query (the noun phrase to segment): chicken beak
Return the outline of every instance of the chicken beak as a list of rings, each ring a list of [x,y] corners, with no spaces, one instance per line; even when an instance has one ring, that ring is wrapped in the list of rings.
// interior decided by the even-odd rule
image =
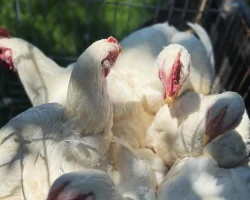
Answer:
[[[174,101],[174,98],[170,97],[167,97],[167,104],[170,109]]]
[[[209,134],[205,133],[203,139],[203,147],[205,147],[211,140],[211,138]]]
[[[120,45],[119,49],[119,53],[122,54],[123,53],[123,49]]]

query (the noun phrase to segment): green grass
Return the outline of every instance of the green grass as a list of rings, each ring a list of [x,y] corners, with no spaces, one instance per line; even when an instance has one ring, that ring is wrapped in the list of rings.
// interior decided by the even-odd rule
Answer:
[[[14,0],[1,0],[0,5],[1,10],[0,17],[0,24],[8,29],[12,36],[16,36],[21,37],[39,46],[45,53],[60,56],[65,56],[78,55],[92,42],[98,39],[112,35],[119,39],[138,27],[143,22],[153,16],[155,10],[151,8],[156,5],[156,0],[107,0],[108,4],[103,1],[99,1],[98,3],[94,0],[88,2],[83,0],[19,0],[20,4],[20,9],[19,20],[17,20],[16,5]],[[127,6],[129,2],[141,6]],[[142,8],[143,4],[148,6],[150,8]],[[89,34],[89,38],[87,39],[87,31]],[[115,2],[119,3],[116,6]]]

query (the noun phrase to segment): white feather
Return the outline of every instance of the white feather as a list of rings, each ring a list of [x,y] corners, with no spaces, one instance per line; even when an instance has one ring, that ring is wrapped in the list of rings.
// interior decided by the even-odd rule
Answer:
[[[231,92],[227,92],[216,95],[203,96],[193,92],[189,92],[178,98],[170,110],[167,105],[163,106],[156,115],[151,127],[149,128],[146,140],[148,146],[154,149],[160,157],[162,157],[165,162],[170,167],[176,160],[181,159],[187,156],[200,156],[203,152],[203,148],[202,144],[204,135],[208,130],[208,125],[211,124],[207,117],[206,114],[210,108],[211,117],[209,119],[213,119],[226,105],[227,110],[222,122],[214,127],[220,128],[219,130],[213,129],[212,131],[215,136],[222,134],[224,135],[220,137],[227,137],[227,132],[236,128],[239,126],[248,126],[248,122],[246,125],[242,124],[241,120],[245,110],[244,101],[237,93]],[[212,141],[210,148],[215,150],[223,147],[216,147],[216,145],[223,145],[225,140],[228,144],[228,148],[225,152],[221,151],[216,152],[210,151],[210,152],[217,160],[220,164],[225,163],[229,165],[238,165],[246,156],[246,145],[242,139],[241,132],[236,132],[240,136],[232,136],[235,140],[236,144],[230,145],[232,140],[228,139],[224,139]],[[231,154],[224,157],[224,161],[218,159],[223,155]],[[236,156],[237,163],[234,161],[230,156]]]
[[[164,182],[157,192],[157,199],[162,200],[168,199],[183,200],[213,200],[245,200],[250,198],[250,167],[240,167],[228,169],[219,168],[215,161],[211,158],[203,156],[204,157],[192,158],[186,158],[182,160],[172,167]]]
[[[106,82],[102,69],[101,62],[110,50],[118,50],[118,45],[101,40],[92,44],[79,58],[74,68],[69,83],[68,96],[65,108],[57,103],[45,104],[31,108],[14,118],[5,126],[0,131],[0,150],[1,154],[0,163],[0,178],[4,187],[0,187],[0,198],[5,198],[9,196],[13,199],[45,199],[49,187],[56,178],[65,173],[80,170],[87,168],[95,168],[107,170],[108,166],[106,161],[109,155],[108,152],[112,134],[111,130],[113,117],[112,107],[109,101],[106,89]]]

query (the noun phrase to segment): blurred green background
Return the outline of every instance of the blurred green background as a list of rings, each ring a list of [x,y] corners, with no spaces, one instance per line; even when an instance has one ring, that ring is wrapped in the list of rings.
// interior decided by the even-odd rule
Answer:
[[[108,1],[84,0],[7,0],[0,0],[0,24],[8,29],[12,36],[17,36],[24,38],[30,42],[35,44],[39,47],[47,54],[55,56],[78,56],[92,41],[112,35],[119,39],[123,36],[129,33],[136,28],[143,22],[147,20],[154,15],[157,0],[110,0]],[[137,4],[137,6],[124,6],[130,4]]]

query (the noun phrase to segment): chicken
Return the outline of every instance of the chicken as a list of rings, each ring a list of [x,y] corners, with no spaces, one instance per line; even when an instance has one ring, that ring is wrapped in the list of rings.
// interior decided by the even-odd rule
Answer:
[[[169,56],[164,59],[164,55],[166,55],[166,51],[165,54],[163,49],[162,53],[157,58],[162,57],[161,61],[162,63],[162,74],[165,74],[165,84],[163,83],[166,93],[166,97],[169,108],[173,104],[174,100],[183,94],[186,90],[193,90],[197,92],[205,95],[209,94],[214,80],[214,63],[213,52],[211,42],[208,36],[203,28],[197,24],[188,23],[188,25],[192,27],[200,37],[202,39],[203,43],[197,39],[194,35],[183,32],[176,31],[171,38],[171,43],[181,45],[187,50],[190,55],[190,61],[186,60],[186,65],[187,67],[185,71],[182,71],[181,64],[182,63],[178,64],[178,57],[181,57],[176,50],[172,46],[173,50],[170,55],[176,58],[176,65],[173,64],[171,68],[168,66],[169,60]],[[185,78],[181,83],[178,77],[181,77],[181,72]],[[163,75],[160,77],[163,82]],[[174,46],[178,49],[178,45]],[[166,62],[167,68],[165,65]]]
[[[55,180],[50,189],[49,194],[47,200],[73,200],[71,199],[80,200],[86,200],[90,199],[101,200],[122,200],[124,199],[117,189],[111,177],[102,171],[98,170],[91,169],[87,169],[83,171],[81,171],[68,173],[61,176]]]
[[[112,74],[109,78],[112,80],[108,87],[111,95],[111,100],[114,107],[114,126],[113,131],[114,135],[126,139],[135,148],[144,148],[144,143],[142,138],[145,138],[145,127],[148,128],[152,121],[153,116],[166,101],[170,107],[174,100],[188,90],[194,90],[206,94],[210,92],[213,79],[213,70],[211,65],[208,61],[202,66],[201,60],[209,60],[206,50],[202,43],[192,35],[186,33],[180,33],[175,29],[166,23],[162,23],[146,28],[133,33],[126,38],[122,42],[124,49],[124,53],[117,59],[116,68],[112,73],[119,78],[112,78]],[[182,43],[190,49],[192,43],[198,46],[201,57],[196,51],[192,50],[193,57],[198,57],[190,62],[190,56],[186,49],[180,45],[170,45],[162,49],[164,44],[166,45],[173,40]],[[196,25],[199,29],[200,32],[205,32],[200,26]],[[210,41],[206,34],[203,38]],[[154,36],[156,40],[150,40]],[[185,35],[180,37],[181,34]],[[200,85],[198,89],[197,85]],[[183,41],[180,40],[182,37]]]
[[[244,167],[242,166],[234,168],[226,169],[218,167],[217,163],[210,157],[202,156],[203,157],[191,158],[193,157],[185,158],[174,165],[171,169],[168,174],[165,178],[165,182],[161,186],[157,192],[157,199],[160,200],[172,199],[177,200],[234,200],[243,200],[250,199],[250,168],[246,166]]]
[[[204,94],[206,95],[210,93],[211,89],[214,79],[214,61],[213,50],[210,39],[204,29],[200,25],[196,24],[188,23],[189,26],[194,30],[196,34],[200,37],[201,41],[197,39],[194,35],[183,32],[178,31],[173,35],[171,39],[171,43],[175,44],[179,44],[186,48],[189,53],[191,57],[189,81],[186,85],[190,84],[189,88],[191,88],[198,93]],[[174,94],[167,94],[168,104],[171,106],[173,102],[180,94],[178,92],[177,94],[173,93]]]
[[[198,156],[203,154],[203,147],[210,143],[206,152],[210,154],[217,162],[225,167],[231,167],[240,164],[246,157],[246,145],[242,139],[241,132],[237,132],[237,127],[240,126],[248,126],[248,122],[246,125],[241,121],[245,111],[244,101],[238,93],[230,92],[225,92],[221,94],[204,96],[193,92],[188,92],[176,100],[176,101],[170,110],[167,105],[163,106],[156,115],[154,121],[148,131],[147,140],[147,144],[156,151],[156,152],[165,162],[169,167],[173,165],[174,162],[188,156]],[[221,134],[220,139],[214,139]]]
[[[0,39],[0,48],[2,51],[0,54],[0,61],[2,61],[1,65],[14,70],[18,72],[18,75],[33,106],[40,105],[44,103],[50,103],[55,102],[65,106],[67,97],[67,89],[71,73],[74,67],[74,62],[66,67],[68,68],[63,68],[59,66],[53,61],[47,57],[36,47],[24,40],[17,38],[10,38],[6,29],[1,29],[0,36],[3,35]],[[121,73],[111,72],[107,79],[108,93],[114,108],[114,126],[111,128],[115,135],[127,140],[131,144],[133,148],[145,147],[145,133],[148,126],[152,119],[152,116],[146,114],[142,106],[134,100],[133,90],[128,83],[123,80],[127,78]],[[124,101],[130,102],[124,105]],[[10,52],[10,54],[6,54],[6,52]]]
[[[170,107],[174,100],[189,88],[199,93],[205,94],[209,94],[214,80],[214,61],[212,44],[209,37],[204,29],[200,25],[189,23],[188,24],[195,32],[200,37],[201,41],[191,34],[187,32],[180,32],[171,25],[170,27],[167,22],[158,24],[136,31],[121,41],[124,48],[124,54],[117,60],[117,70],[127,74],[127,81],[131,84],[135,91],[137,98],[147,112],[155,114],[166,101],[167,101]],[[173,52],[163,49],[164,46],[168,46],[170,44],[180,44],[182,46],[191,54],[191,61],[190,65],[182,68],[180,62],[178,65],[178,54],[172,45]],[[159,82],[158,75],[158,70],[160,67],[166,76],[166,84],[163,86],[175,87],[176,91],[168,92],[163,100],[162,98],[162,87]],[[185,77],[183,81],[178,80],[178,77]],[[177,86],[173,86],[173,81],[176,81]],[[172,62],[173,58],[177,62]],[[184,85],[180,85],[181,81]],[[181,69],[187,69],[185,71]],[[175,80],[173,78],[176,76]]]
[[[33,106],[37,106],[46,103],[51,103],[56,102],[65,105],[67,97],[67,90],[70,77],[73,68],[73,64],[66,68],[63,68],[57,65],[54,61],[49,58],[39,49],[33,45],[22,39],[18,38],[14,38],[10,37],[6,29],[1,28],[0,37],[0,60],[1,66],[14,70],[18,75],[25,90]]]
[[[0,163],[0,178],[2,181],[2,186],[0,189],[0,199],[45,199],[49,188],[54,180],[64,173],[80,170],[87,168],[95,168],[107,170],[108,166],[105,161],[106,154],[109,150],[112,134],[111,130],[113,118],[112,105],[109,100],[106,87],[106,78],[108,75],[121,51],[121,47],[113,37],[95,42],[82,53],[75,65],[71,75],[68,88],[67,101],[65,106],[55,103],[44,104],[36,107],[33,107],[15,117],[0,130],[0,150],[1,154]]]

